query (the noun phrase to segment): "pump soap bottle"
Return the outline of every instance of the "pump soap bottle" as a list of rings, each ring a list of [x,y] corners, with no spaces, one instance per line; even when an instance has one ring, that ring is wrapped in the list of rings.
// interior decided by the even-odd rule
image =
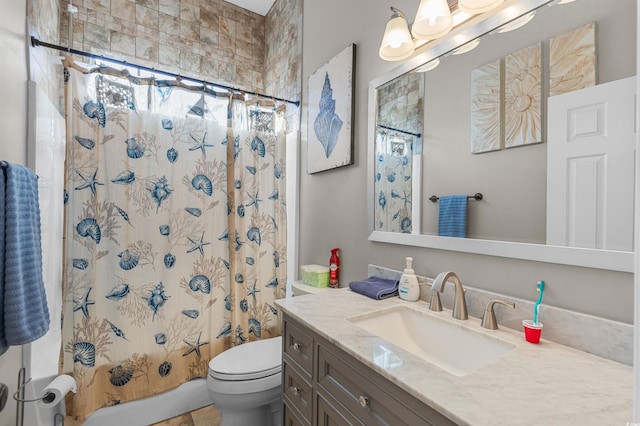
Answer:
[[[399,297],[404,300],[411,301],[417,301],[419,297],[420,293],[418,281],[413,269],[412,268],[412,257],[406,257],[406,266],[400,280],[399,287]]]

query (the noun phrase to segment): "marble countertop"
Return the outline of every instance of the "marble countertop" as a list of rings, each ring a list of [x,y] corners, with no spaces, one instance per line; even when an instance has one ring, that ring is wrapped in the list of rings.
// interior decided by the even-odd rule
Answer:
[[[633,371],[629,366],[548,341],[543,338],[538,345],[525,342],[523,334],[509,329],[485,330],[480,325],[480,319],[471,317],[466,321],[451,319],[451,310],[436,313],[428,310],[428,302],[406,302],[396,297],[377,301],[343,288],[316,294],[277,300],[276,304],[286,313],[300,321],[323,337],[460,425],[536,425],[624,425],[632,421]],[[393,308],[399,305],[406,306],[511,343],[516,347],[494,361],[465,376],[456,376],[366,331],[346,319],[378,310]],[[381,362],[379,355],[381,345],[391,352],[394,363]]]

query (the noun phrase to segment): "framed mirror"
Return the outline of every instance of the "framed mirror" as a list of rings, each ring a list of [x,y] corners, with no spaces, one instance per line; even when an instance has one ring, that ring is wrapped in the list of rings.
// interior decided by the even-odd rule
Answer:
[[[584,161],[572,163],[561,157],[555,141],[570,126],[587,140],[602,119],[598,112],[565,106],[565,99],[593,89],[611,93],[609,86],[628,80],[627,93],[635,91],[636,57],[636,1],[620,0],[612,7],[599,0],[579,0],[571,2],[541,0],[509,2],[489,16],[476,17],[442,39],[427,44],[419,55],[369,84],[369,200],[373,213],[370,219],[370,240],[629,272],[633,271],[633,186],[635,134],[629,135],[632,154],[597,156],[582,154]],[[471,198],[467,205],[466,238],[438,236],[439,197],[449,195],[473,195],[482,193],[482,201]],[[392,146],[418,141],[409,161],[379,154],[393,151]],[[607,194],[602,183],[612,179],[603,173],[623,167],[632,170]],[[609,214],[584,214],[589,208],[624,212],[608,229],[603,222]],[[559,110],[552,117],[569,116],[570,109],[583,111],[580,120],[558,124],[548,113]],[[385,174],[390,160],[412,166],[403,173]],[[522,16],[529,19],[525,26],[509,32],[499,31]],[[395,121],[389,119],[390,87],[397,96]],[[596,206],[613,198],[612,194],[619,194],[618,208]],[[437,60],[440,64],[429,72],[423,69]],[[418,86],[424,87],[421,98],[413,93]],[[586,189],[582,183],[591,179],[597,183]],[[606,241],[606,236],[617,232],[616,241]],[[475,48],[463,54],[455,54],[474,44]],[[569,164],[569,169],[553,170],[560,164]],[[631,120],[636,119],[633,102],[630,109]],[[591,196],[576,198],[581,191]],[[573,221],[566,219],[573,209]],[[558,177],[573,176],[573,181]]]

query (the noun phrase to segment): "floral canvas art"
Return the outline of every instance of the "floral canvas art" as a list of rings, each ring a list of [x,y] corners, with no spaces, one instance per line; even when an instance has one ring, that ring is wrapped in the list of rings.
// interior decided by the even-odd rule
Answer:
[[[596,85],[596,54],[595,31],[595,23],[592,22],[576,29],[559,35],[550,39],[550,97]]]
[[[307,172],[310,174],[352,164],[353,160],[353,129],[352,125],[353,117],[353,78],[355,66],[355,44],[351,44],[327,63],[310,75],[308,79],[307,156]]]
[[[541,63],[541,45],[537,44],[507,55],[505,59],[505,103],[504,107],[505,131],[505,148],[542,142],[541,119],[542,70]]]

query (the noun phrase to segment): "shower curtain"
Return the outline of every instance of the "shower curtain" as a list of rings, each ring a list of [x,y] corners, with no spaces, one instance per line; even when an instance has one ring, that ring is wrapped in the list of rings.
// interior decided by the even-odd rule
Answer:
[[[245,101],[243,96],[220,96],[204,85],[202,92],[181,89],[182,83],[135,77],[115,72],[81,72],[77,65],[65,68],[68,137],[66,163],[62,372],[73,376],[79,386],[68,407],[68,413],[79,419],[87,418],[95,409],[160,393],[194,378],[207,377],[209,359],[232,346],[281,334],[274,299],[283,297],[286,279],[285,132],[283,107],[256,100]]]

